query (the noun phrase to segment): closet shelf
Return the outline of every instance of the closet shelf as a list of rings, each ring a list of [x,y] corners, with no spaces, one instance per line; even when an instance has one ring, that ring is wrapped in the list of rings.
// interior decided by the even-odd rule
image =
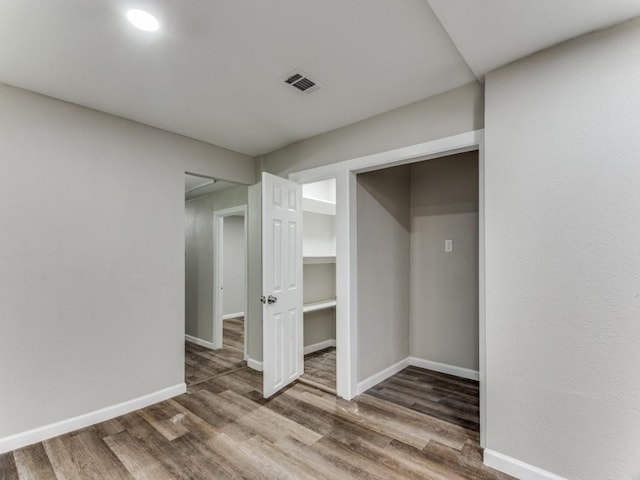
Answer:
[[[313,312],[315,311],[327,309],[336,307],[336,299],[329,299],[318,302],[315,302],[303,305],[303,313]]]
[[[322,214],[329,215],[336,215],[336,203],[334,202],[308,197],[303,197],[303,211]]]
[[[303,264],[313,264],[332,263],[336,263],[336,257],[334,253],[329,255],[303,255]]]

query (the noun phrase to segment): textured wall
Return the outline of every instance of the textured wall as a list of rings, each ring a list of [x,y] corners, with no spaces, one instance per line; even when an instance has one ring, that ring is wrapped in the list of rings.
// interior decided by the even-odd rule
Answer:
[[[486,203],[487,447],[567,478],[584,479],[640,479],[640,374],[640,178],[640,89],[640,20],[609,30],[596,33],[549,50],[489,74],[486,80]]]
[[[358,381],[362,381],[409,356],[409,320],[410,262],[409,258],[410,242],[410,166],[402,166],[358,175],[357,190],[358,216],[357,220],[358,262]]]
[[[246,250],[244,216],[230,216],[224,218],[224,224],[223,228],[224,242],[223,307],[223,315],[229,315],[244,312],[246,305],[246,287],[245,283],[246,279]]]
[[[412,356],[477,371],[479,367],[478,270],[478,151],[412,164],[411,169],[411,279],[410,288],[411,316],[410,325],[411,339],[410,350]],[[445,252],[444,244],[447,239],[453,240],[453,252]]]
[[[11,87],[0,85],[0,239],[0,386],[0,438],[97,410],[184,382],[184,171],[188,170],[238,181],[252,181],[253,159],[200,142]]]
[[[186,334],[196,337],[209,342],[213,341],[213,314],[214,310],[213,299],[214,256],[213,237],[213,213],[217,210],[247,204],[248,198],[248,186],[237,186],[208,195],[187,201],[185,205],[186,270],[185,293],[186,297],[185,312]]]
[[[407,146],[482,128],[483,124],[483,89],[478,83],[472,83],[447,92],[410,104],[288,146],[262,157],[262,167],[267,171],[275,174],[284,175],[293,172]]]

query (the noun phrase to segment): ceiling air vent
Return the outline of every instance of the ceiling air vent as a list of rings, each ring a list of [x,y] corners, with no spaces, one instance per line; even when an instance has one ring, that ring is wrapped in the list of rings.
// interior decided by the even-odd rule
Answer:
[[[285,83],[295,88],[301,92],[305,94],[311,94],[316,93],[326,87],[318,82],[312,79],[301,71],[297,70],[288,74],[284,80]]]

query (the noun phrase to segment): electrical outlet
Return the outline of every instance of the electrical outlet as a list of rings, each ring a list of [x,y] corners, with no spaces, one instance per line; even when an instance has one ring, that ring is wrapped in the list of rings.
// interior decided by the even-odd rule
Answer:
[[[447,252],[448,253],[453,251],[453,240],[445,240],[445,252]]]

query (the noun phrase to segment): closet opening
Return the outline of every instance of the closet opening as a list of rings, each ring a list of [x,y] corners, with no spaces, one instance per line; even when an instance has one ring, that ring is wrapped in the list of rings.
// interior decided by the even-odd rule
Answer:
[[[302,185],[303,219],[303,317],[304,374],[298,379],[304,383],[310,384],[334,394],[336,393],[336,247],[336,182],[335,177]]]
[[[237,369],[246,366],[247,338],[245,323],[245,316],[247,300],[247,212],[248,186],[187,173],[185,177],[185,379],[188,386],[198,384]]]
[[[479,381],[480,361],[480,279],[479,152],[475,150],[357,174],[358,377],[360,382],[359,392],[394,402],[480,434],[480,415]]]

